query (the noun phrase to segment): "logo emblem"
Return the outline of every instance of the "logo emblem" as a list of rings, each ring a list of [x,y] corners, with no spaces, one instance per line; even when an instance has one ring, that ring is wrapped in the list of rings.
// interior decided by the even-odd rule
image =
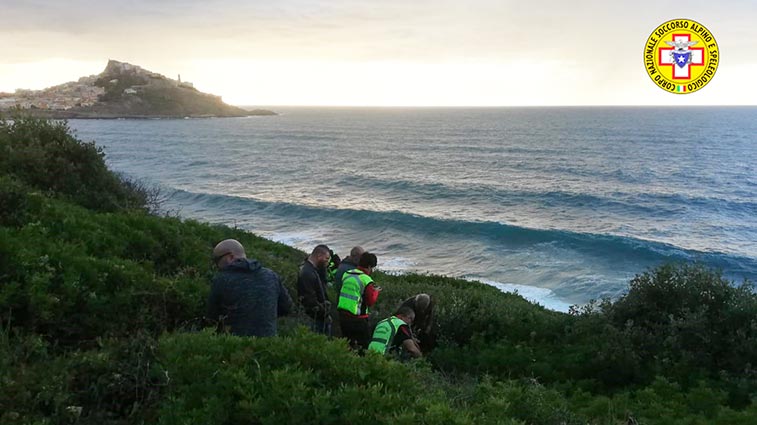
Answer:
[[[644,50],[644,61],[647,73],[656,85],[666,91],[677,94],[685,94],[695,92],[703,87],[712,80],[717,69],[719,58],[718,47],[714,37],[707,28],[695,21],[687,19],[674,19],[659,25],[648,38]]]

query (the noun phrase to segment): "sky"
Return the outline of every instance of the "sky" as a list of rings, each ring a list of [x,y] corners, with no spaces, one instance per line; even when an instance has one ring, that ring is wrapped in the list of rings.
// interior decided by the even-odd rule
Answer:
[[[202,91],[221,95],[226,102],[239,105],[477,106],[602,105],[757,105],[757,0],[698,1],[638,0],[634,2],[526,0],[407,1],[229,0],[97,0],[0,0],[0,91],[11,92],[19,88],[40,89],[101,72],[109,59],[129,62],[176,79],[178,74]],[[691,18],[705,25],[717,39],[721,58],[715,78],[700,91],[683,96],[663,92],[646,75],[642,52],[647,38],[658,25],[673,18]]]

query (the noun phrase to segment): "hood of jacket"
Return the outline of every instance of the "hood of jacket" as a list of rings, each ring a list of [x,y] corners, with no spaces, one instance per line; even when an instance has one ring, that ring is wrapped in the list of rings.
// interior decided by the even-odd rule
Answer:
[[[260,262],[254,259],[238,258],[224,268],[224,270],[229,271],[245,271],[254,272],[262,268]]]

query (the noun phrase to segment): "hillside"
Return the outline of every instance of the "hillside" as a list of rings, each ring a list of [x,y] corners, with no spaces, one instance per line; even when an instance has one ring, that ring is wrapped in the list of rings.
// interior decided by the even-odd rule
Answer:
[[[95,76],[83,77],[76,82],[67,83],[40,91],[19,91],[14,95],[5,95],[0,100],[0,106],[18,105],[36,116],[52,118],[172,118],[195,117],[237,117],[255,115],[275,115],[275,112],[259,109],[250,111],[223,103],[221,97],[200,92],[190,83],[174,80],[131,64],[110,60],[103,72]]]
[[[436,298],[438,346],[426,359],[405,364],[370,353],[364,358],[351,353],[344,341],[312,334],[300,326],[305,323],[300,312],[281,320],[279,338],[242,338],[219,334],[203,317],[212,271],[209,256],[216,241],[237,237],[248,249],[248,254],[279,273],[294,296],[297,268],[305,253],[237,229],[153,214],[155,193],[137,182],[126,181],[108,170],[97,146],[76,140],[65,124],[16,116],[13,121],[0,121],[0,384],[0,423],[185,424],[383,423],[620,424],[752,424],[756,422],[757,298],[749,285],[733,285],[714,272],[695,265],[667,265],[638,275],[620,300],[596,303],[568,314],[550,311],[489,286],[440,276],[375,274],[383,289],[373,320],[387,316],[403,298],[424,291]]]

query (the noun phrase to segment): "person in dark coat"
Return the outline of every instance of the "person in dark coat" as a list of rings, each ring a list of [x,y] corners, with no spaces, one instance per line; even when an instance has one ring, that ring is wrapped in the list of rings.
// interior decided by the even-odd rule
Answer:
[[[434,306],[432,298],[428,294],[422,293],[405,300],[399,308],[407,307],[411,308],[415,313],[415,318],[412,327],[413,333],[419,340],[421,349],[424,353],[428,353],[434,348],[436,339],[433,327],[433,312]]]
[[[213,250],[213,262],[219,270],[213,278],[208,303],[207,317],[214,321],[218,321],[222,328],[227,329],[232,334],[242,336],[275,336],[277,332],[277,317],[289,314],[292,306],[292,300],[286,288],[282,285],[280,277],[270,269],[262,267],[257,260],[247,258],[244,248],[237,240],[228,239],[219,243]]]
[[[304,307],[305,313],[311,318],[311,329],[316,332],[331,336],[332,332],[331,304],[328,295],[324,272],[331,258],[331,254],[329,248],[325,245],[319,245],[314,248],[312,252],[303,262],[300,266],[297,285],[299,302]]]

